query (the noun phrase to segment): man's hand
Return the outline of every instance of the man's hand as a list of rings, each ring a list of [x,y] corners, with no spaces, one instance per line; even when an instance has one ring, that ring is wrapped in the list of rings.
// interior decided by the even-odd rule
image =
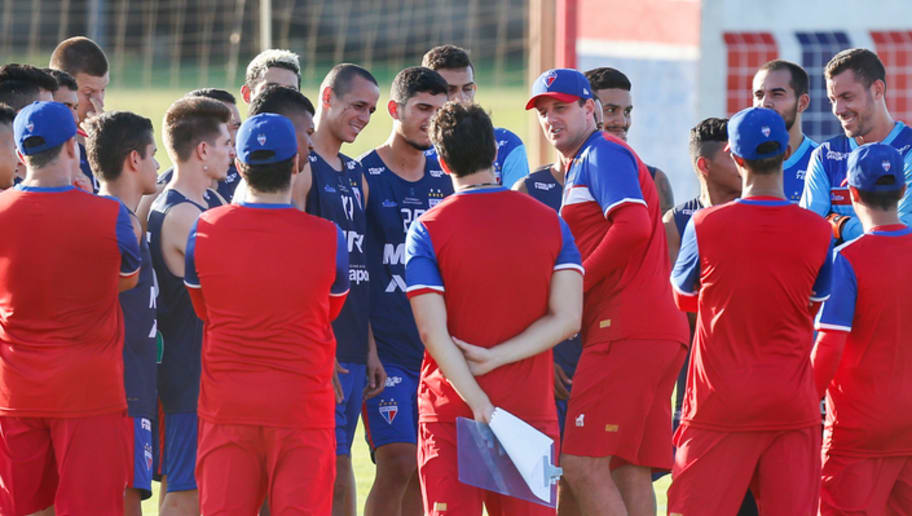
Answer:
[[[470,344],[457,338],[453,337],[453,341],[463,353],[470,370],[474,376],[481,376],[495,369],[501,365],[498,358],[495,348],[486,348]]]
[[[572,380],[567,375],[560,365],[556,363],[554,365],[554,386],[555,398],[559,400],[568,400],[570,395],[570,389],[572,384]]]
[[[476,404],[478,406],[470,406],[473,412],[474,421],[486,424],[490,424],[491,418],[493,414],[494,407],[486,396]]]
[[[90,179],[84,174],[80,171],[74,172],[73,182],[73,186],[88,193],[93,193],[94,191],[92,183]]]
[[[344,400],[344,393],[339,376],[339,374],[347,374],[350,372],[340,365],[337,359],[334,359],[334,369],[332,377],[332,383],[335,395],[336,404],[342,403]]]
[[[380,361],[375,347],[370,347],[367,356],[367,381],[363,393],[363,400],[367,400],[376,396],[382,392],[385,386],[387,375],[383,366]]]
[[[849,221],[850,217],[834,213],[830,213],[826,218],[827,222],[829,222],[832,228],[832,232],[835,239],[839,244],[843,241],[842,234],[843,229],[847,222]]]

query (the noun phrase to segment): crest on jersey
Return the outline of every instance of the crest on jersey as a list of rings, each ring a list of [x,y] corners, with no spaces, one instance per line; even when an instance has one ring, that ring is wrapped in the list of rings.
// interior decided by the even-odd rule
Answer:
[[[761,131],[764,136],[765,137],[769,137],[770,133],[771,135],[771,130],[769,126],[762,126],[761,129]]]
[[[387,401],[381,401],[378,409],[380,414],[387,423],[391,425],[393,421],[398,413],[398,403],[394,400]]]
[[[557,73],[552,71],[545,76],[544,80],[546,84],[547,87],[550,87],[556,79],[557,77]]]
[[[885,172],[889,172],[891,168],[891,165],[889,161],[888,160],[884,160],[882,163],[882,166]]]
[[[29,133],[33,132],[34,126],[33,121],[32,123],[31,121],[26,124],[26,128]]]
[[[150,443],[145,443],[144,448],[144,456],[146,468],[149,471],[151,471],[153,467],[153,453],[152,448]]]
[[[257,137],[257,142],[258,142],[260,146],[264,146],[267,140],[267,139],[266,135],[261,133]]]

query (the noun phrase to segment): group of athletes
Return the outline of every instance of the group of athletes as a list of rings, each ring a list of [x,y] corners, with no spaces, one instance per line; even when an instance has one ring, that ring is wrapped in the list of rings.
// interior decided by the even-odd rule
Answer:
[[[799,65],[779,59],[763,65],[753,78],[753,104],[729,119],[707,118],[690,130],[690,153],[701,194],[675,207],[666,174],[644,163],[626,142],[633,107],[630,80],[614,68],[547,70],[534,82],[525,109],[535,111],[556,161],[531,172],[522,141],[473,102],[478,85],[467,51],[452,45],[437,46],[393,78],[386,110],[394,124],[387,141],[355,160],[339,152],[369,124],[381,92],[371,72],[348,62],[331,68],[312,100],[301,93],[299,57],[286,50],[266,50],[250,61],[240,93],[249,110],[243,123],[233,94],[213,87],[190,92],[170,105],[159,129],[173,168],[159,175],[152,121],[129,111],[103,111],[109,64],[102,49],[84,36],[61,41],[45,69],[12,63],[0,67],[0,364],[0,514],[139,514],[155,480],[161,481],[160,514],[357,514],[351,451],[360,416],[377,471],[363,511],[368,515],[554,514],[555,509],[462,484],[458,481],[456,417],[490,422],[499,406],[553,437],[563,471],[557,512],[562,515],[651,515],[656,513],[653,478],[671,471],[667,510],[673,515],[912,514],[912,349],[901,340],[912,333],[905,293],[912,289],[912,201],[906,187],[912,177],[912,131],[887,112],[885,68],[873,52],[855,48],[838,53],[825,67],[826,92],[845,133],[818,145],[801,132],[801,113],[809,106],[808,75]],[[822,436],[820,401],[826,399]]]

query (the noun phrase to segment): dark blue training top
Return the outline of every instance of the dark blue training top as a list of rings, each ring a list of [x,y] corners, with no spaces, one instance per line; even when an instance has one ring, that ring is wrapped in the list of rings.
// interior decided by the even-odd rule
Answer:
[[[227,179],[218,181],[216,190],[226,201],[230,203],[233,197],[236,188],[240,181],[240,176],[233,162],[229,167],[226,178]],[[170,168],[158,176],[157,184],[167,184],[173,176],[173,168]],[[221,205],[220,201],[210,199],[211,195],[207,193],[205,196],[210,208]]]
[[[94,175],[87,158],[87,152],[85,146],[81,143],[77,142],[80,152],[80,170],[88,177],[93,189],[93,193],[97,194],[99,190],[100,186],[98,181]]]
[[[524,179],[526,188],[529,195],[550,207],[559,213],[560,209],[563,187],[554,177],[550,170],[552,164],[548,164],[531,173]],[[556,345],[553,350],[554,360],[564,371],[571,378],[575,372],[582,350],[581,338],[578,334]]]
[[[203,322],[196,316],[182,277],[174,275],[165,263],[161,245],[162,223],[168,211],[179,204],[189,203],[204,211],[208,208],[192,201],[176,190],[167,189],[153,202],[149,215],[148,226],[149,242],[153,265],[159,286],[157,302],[158,328],[162,335],[163,343],[162,359],[158,372],[159,396],[165,413],[176,413],[195,412],[199,393],[201,348],[203,329]]]
[[[407,181],[390,170],[374,149],[358,159],[366,171],[369,190],[367,209],[367,261],[371,279],[371,303],[370,320],[380,359],[384,364],[391,363],[418,372],[423,358],[424,350],[405,291],[405,239],[410,223],[454,191],[450,177],[444,173],[435,157],[426,156],[424,176],[416,182]]]
[[[695,212],[704,207],[701,202],[699,196],[680,204],[676,205],[672,210],[674,221],[680,236],[683,236],[687,223]]]
[[[313,181],[307,198],[306,212],[336,222],[346,237],[349,254],[349,270],[350,292],[341,312],[332,325],[337,343],[336,357],[341,362],[365,364],[367,359],[368,325],[370,291],[365,249],[366,221],[362,190],[363,168],[359,162],[341,154],[342,170],[337,171],[314,151],[309,154]]]

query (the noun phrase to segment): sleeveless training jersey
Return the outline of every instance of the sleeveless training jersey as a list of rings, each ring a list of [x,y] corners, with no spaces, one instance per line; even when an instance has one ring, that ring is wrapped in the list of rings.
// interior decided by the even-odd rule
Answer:
[[[100,187],[98,180],[94,175],[88,161],[86,147],[81,143],[77,142],[80,152],[80,169],[82,172],[89,180],[92,185],[93,193],[97,194]]]
[[[812,152],[800,206],[825,217],[831,213],[835,213],[851,217],[842,230],[843,241],[849,241],[863,234],[863,229],[855,214],[849,198],[848,186],[842,184],[846,177],[848,154],[859,146],[853,139],[840,135],[824,142]],[[912,129],[897,120],[893,129],[881,143],[892,146],[904,157],[904,174],[907,188],[898,206],[899,217],[905,225],[912,225],[912,167]]]
[[[527,191],[532,197],[553,209],[559,214],[562,194],[562,186],[554,177],[550,170],[551,163],[536,170],[524,179]],[[582,351],[581,335],[577,334],[557,344],[553,349],[554,360],[568,376],[573,376]]]
[[[687,223],[695,212],[704,207],[701,202],[699,196],[680,204],[679,204],[672,209],[673,219],[678,231],[679,236],[683,235],[686,227]]]
[[[149,233],[145,233],[140,245],[140,254],[142,262],[137,285],[133,288],[119,293],[119,299],[124,318],[124,326],[125,334],[123,351],[124,371],[124,381],[129,417],[155,419],[157,398],[156,387],[157,338],[156,299],[158,289],[154,271],[149,243]]]
[[[200,378],[200,359],[203,324],[194,311],[182,277],[174,275],[165,263],[161,245],[162,223],[168,211],[175,206],[184,203],[189,203],[204,211],[208,208],[195,203],[176,190],[168,189],[159,196],[151,206],[148,223],[148,233],[153,265],[159,286],[157,302],[158,326],[163,338],[163,354],[158,373],[159,396],[165,413],[175,413],[196,412]]]
[[[204,195],[206,201],[209,208],[217,207],[223,204],[216,196],[210,192],[216,191],[226,202],[230,203],[233,197],[234,192],[241,180],[240,176],[234,164],[230,164],[226,179],[218,181],[216,189],[208,189]],[[169,183],[173,176],[173,168],[169,168],[158,176],[157,183],[165,185]]]
[[[314,151],[309,156],[312,174],[312,184],[307,197],[306,212],[335,222],[342,230],[347,240],[349,255],[349,269],[350,291],[342,311],[332,324],[337,343],[336,357],[341,362],[366,364],[370,290],[365,251],[366,222],[362,186],[364,170],[359,162],[341,154],[342,170],[337,171]]]
[[[794,203],[798,203],[800,201],[804,188],[805,179],[813,150],[817,148],[819,144],[805,135],[802,141],[798,148],[794,150],[787,160],[783,164],[784,180],[784,192],[787,199]]]
[[[405,238],[411,222],[454,191],[450,177],[443,172],[435,157],[426,156],[424,176],[416,182],[406,181],[388,168],[374,149],[359,159],[366,172],[370,193],[367,206],[367,263],[371,278],[371,305],[370,320],[380,359],[385,363],[396,364],[417,372],[420,368],[424,350],[405,291]]]

